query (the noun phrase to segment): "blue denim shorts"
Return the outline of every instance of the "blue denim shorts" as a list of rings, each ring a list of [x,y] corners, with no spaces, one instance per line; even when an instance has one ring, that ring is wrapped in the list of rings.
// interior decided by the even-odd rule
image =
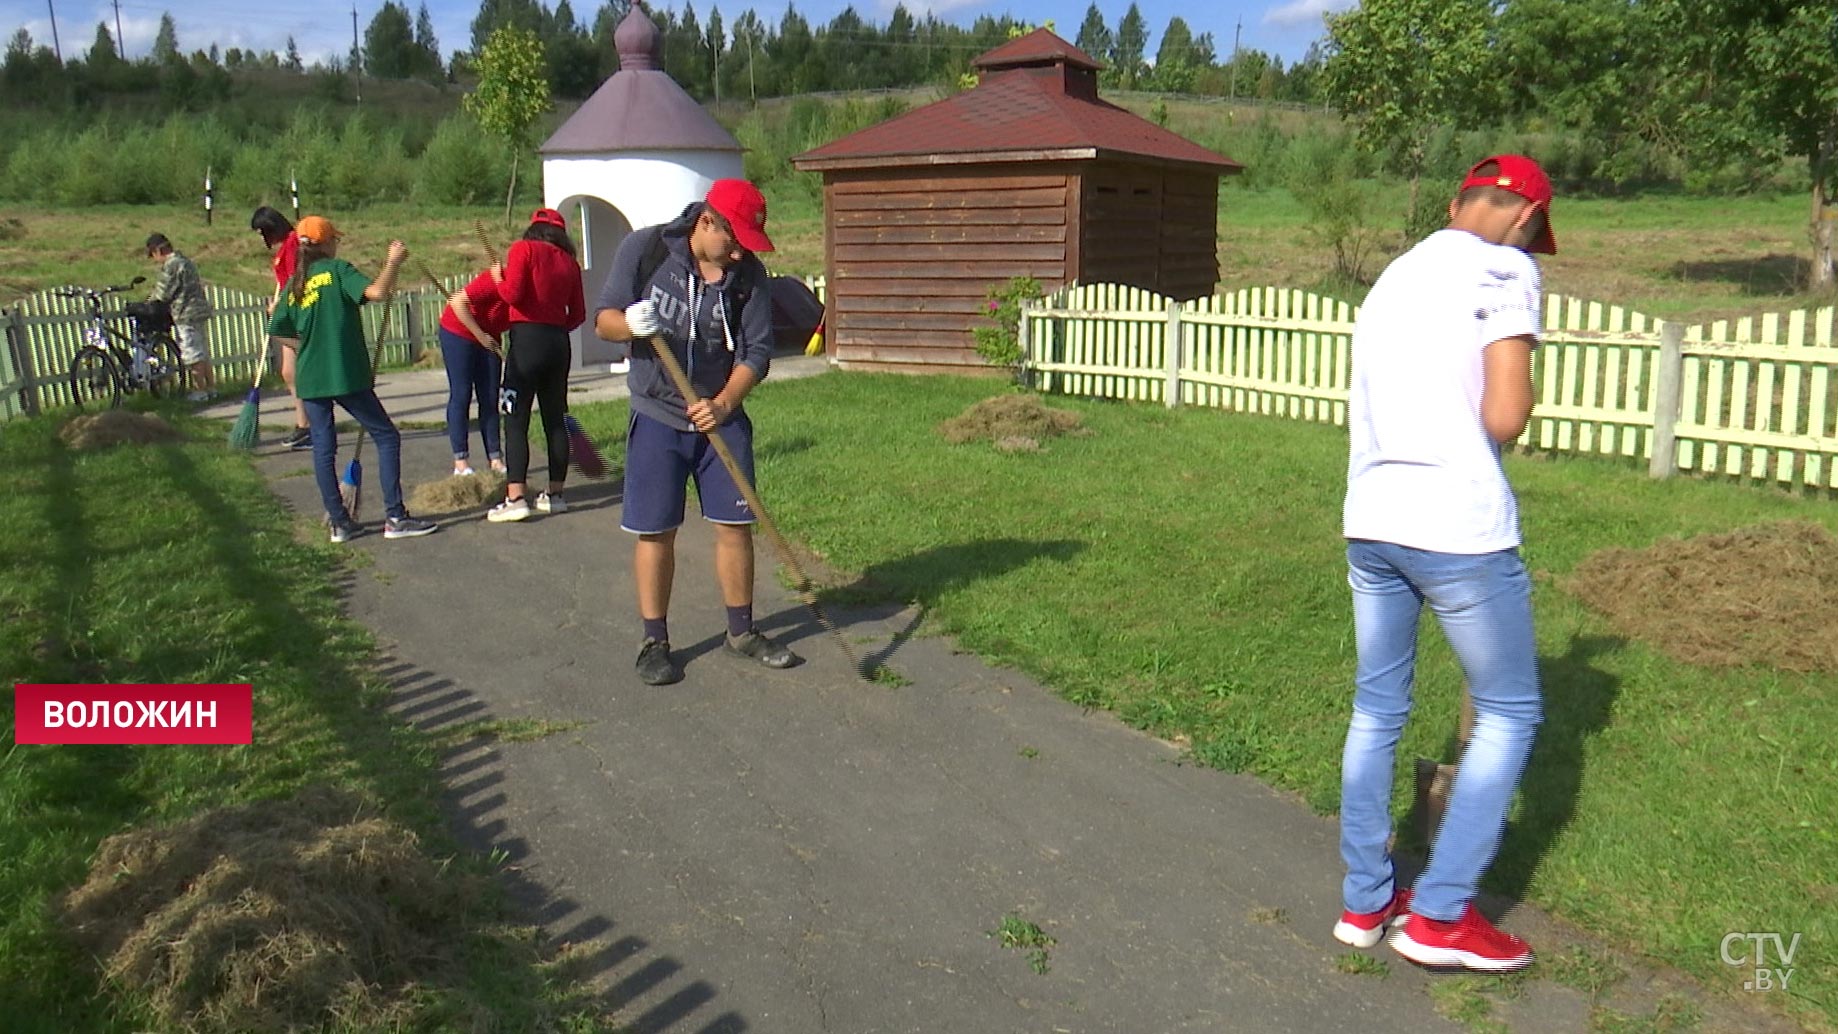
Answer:
[[[687,482],[694,479],[704,518],[717,524],[750,525],[757,519],[704,433],[679,430],[636,412],[629,421],[621,529],[638,534],[658,534],[679,528],[685,519]],[[718,431],[750,484],[754,481],[753,429],[744,409]]]

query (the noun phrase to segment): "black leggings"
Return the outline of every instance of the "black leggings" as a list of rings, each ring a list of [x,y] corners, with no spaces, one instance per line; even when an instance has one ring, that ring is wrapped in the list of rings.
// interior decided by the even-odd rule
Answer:
[[[527,482],[530,457],[529,434],[532,403],[540,405],[542,426],[547,437],[548,475],[552,484],[565,481],[570,458],[568,438],[564,426],[572,348],[568,333],[558,326],[532,323],[512,323],[509,334],[509,351],[503,377],[504,387],[515,391],[513,408],[505,416],[504,447],[508,483]]]

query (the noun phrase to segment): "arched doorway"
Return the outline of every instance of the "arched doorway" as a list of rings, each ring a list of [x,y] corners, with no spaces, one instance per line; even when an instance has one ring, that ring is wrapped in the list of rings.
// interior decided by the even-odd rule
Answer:
[[[607,364],[624,356],[624,345],[601,340],[594,331],[592,317],[618,247],[633,228],[629,220],[618,208],[598,197],[577,194],[566,199],[556,207],[568,219],[580,245],[584,295],[589,318],[574,334],[573,351],[574,366],[578,369]]]

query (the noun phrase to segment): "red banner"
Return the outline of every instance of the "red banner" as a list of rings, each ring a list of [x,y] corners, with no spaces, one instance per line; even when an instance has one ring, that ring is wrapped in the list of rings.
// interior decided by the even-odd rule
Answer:
[[[26,744],[250,744],[252,736],[252,686],[248,684],[18,684],[16,689],[15,742]]]

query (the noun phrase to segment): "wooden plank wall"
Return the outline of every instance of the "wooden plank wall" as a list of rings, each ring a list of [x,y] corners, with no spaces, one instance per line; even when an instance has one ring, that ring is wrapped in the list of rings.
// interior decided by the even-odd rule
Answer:
[[[1218,276],[1216,244],[1218,176],[1163,167],[1100,163],[1087,168],[1082,186],[1081,213],[1085,230],[1082,268],[1074,274],[1077,282],[1128,284],[1183,300],[1212,295]]]
[[[1067,176],[1063,174],[1014,174],[988,168],[969,168],[961,171],[913,170],[835,173],[825,178],[826,239],[829,297],[828,329],[837,362],[911,371],[992,372],[975,352],[971,329],[986,324],[988,288],[1017,276],[1035,276],[1047,291],[1061,286],[1068,274]]]

